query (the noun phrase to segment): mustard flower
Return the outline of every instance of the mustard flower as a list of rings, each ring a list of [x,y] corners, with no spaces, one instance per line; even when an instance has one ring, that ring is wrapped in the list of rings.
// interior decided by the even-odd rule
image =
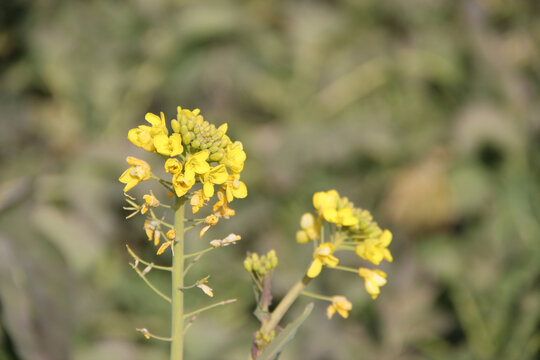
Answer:
[[[218,197],[218,201],[214,204],[213,209],[214,212],[218,212],[222,217],[227,218],[235,215],[235,210],[231,209],[228,205],[228,202],[227,197],[223,188],[221,188],[217,193]]]
[[[315,217],[310,213],[306,213],[302,215],[300,221],[300,225],[302,229],[297,232],[296,237],[297,242],[302,243],[306,243],[311,240],[315,240],[319,238],[320,229],[321,227],[321,223],[315,219]]]
[[[178,173],[181,172],[183,167],[181,162],[177,159],[175,158],[170,158],[166,160],[164,167],[166,171],[167,172],[173,174],[173,175]]]
[[[357,245],[356,249],[356,253],[359,257],[369,261],[377,265],[384,259],[389,262],[393,262],[393,258],[390,252],[387,248],[391,242],[392,238],[392,233],[388,230],[384,230],[382,234],[379,238],[373,239],[367,239],[363,242]]]
[[[231,171],[231,172],[236,174],[242,172],[246,158],[246,154],[243,150],[243,145],[239,140],[234,143],[228,145],[226,149],[224,158],[222,159],[222,163],[226,165]]]
[[[164,134],[156,135],[154,138],[154,145],[157,152],[162,155],[173,157],[179,155],[183,152],[183,149],[181,135],[177,133],[173,133],[170,137]]]
[[[146,219],[144,223],[143,227],[147,236],[149,241],[154,241],[154,246],[158,245],[160,241],[161,232],[159,228],[159,223],[157,222],[158,221]]]
[[[133,157],[127,157],[126,161],[131,167],[126,170],[119,178],[119,181],[127,185],[123,189],[124,193],[128,191],[138,184],[139,182],[148,180],[151,176],[151,169],[150,165],[146,162],[140,159]]]
[[[332,304],[328,306],[327,311],[327,315],[328,319],[331,319],[335,313],[337,311],[340,316],[346,319],[349,315],[349,311],[352,310],[352,304],[346,297],[342,296],[332,296]]]
[[[195,174],[204,174],[210,171],[210,166],[207,162],[209,155],[209,150],[203,150],[193,155],[188,155],[184,168],[185,168],[184,175],[188,182],[195,179]]]
[[[245,198],[247,195],[247,187],[243,182],[239,180],[239,175],[238,174],[234,175],[230,175],[227,180],[222,186],[225,190],[226,195],[227,197],[227,201],[230,202],[235,198]]]
[[[201,189],[194,192],[192,197],[190,201],[190,205],[192,206],[192,210],[193,214],[197,213],[205,204],[208,199],[209,198],[205,197],[203,189]]]
[[[195,183],[195,179],[194,177],[190,179],[186,178],[182,173],[177,173],[173,175],[172,183],[173,187],[177,196],[180,197],[186,194],[192,187]]]
[[[335,252],[334,246],[330,243],[322,243],[314,252],[313,257],[314,259],[307,272],[307,276],[311,278],[317,277],[320,273],[324,264],[330,267],[334,267],[338,265],[339,259],[331,255]]]
[[[233,233],[232,233],[228,235],[228,236],[221,240],[217,239],[210,241],[210,243],[214,248],[231,245],[232,244],[236,244],[237,241],[241,240],[241,236]]]
[[[201,231],[200,232],[200,237],[202,237],[208,230],[211,226],[215,226],[218,222],[219,220],[219,216],[215,214],[210,214],[212,215],[207,216],[204,221],[207,225],[203,227]]]
[[[131,129],[128,133],[128,138],[133,144],[146,150],[150,152],[155,152],[154,139],[155,135],[167,135],[168,131],[165,124],[165,118],[163,112],[159,118],[157,115],[150,113],[146,113],[145,120],[150,123],[153,127],[142,125],[137,128]]]
[[[387,281],[386,279],[387,275],[382,271],[377,269],[373,270],[366,268],[359,268],[358,271],[359,276],[363,277],[365,281],[365,286],[366,290],[370,295],[375,300],[380,292],[379,288],[385,285]]]
[[[145,201],[141,208],[141,213],[144,214],[147,212],[149,206],[154,207],[156,207],[160,205],[160,204],[159,200],[155,197],[152,191],[150,189],[150,194],[146,194],[142,197]]]
[[[203,176],[203,184],[204,196],[208,198],[212,197],[214,194],[214,184],[222,184],[227,181],[229,175],[225,166],[226,165],[219,165],[212,168],[207,172]]]
[[[327,192],[318,192],[314,194],[313,199],[313,204],[318,213],[324,217],[328,221],[324,215],[325,211],[336,210],[339,199],[339,193],[335,190],[330,190]]]

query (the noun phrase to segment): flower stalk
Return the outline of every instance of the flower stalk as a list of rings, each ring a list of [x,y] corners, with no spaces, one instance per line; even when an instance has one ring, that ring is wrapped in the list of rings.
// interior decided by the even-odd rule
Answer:
[[[178,198],[175,205],[174,225],[176,232],[176,239],[173,246],[174,250],[172,274],[172,295],[171,340],[171,347],[170,360],[182,360],[183,356],[184,310],[184,293],[178,289],[184,287],[184,220],[185,198]]]

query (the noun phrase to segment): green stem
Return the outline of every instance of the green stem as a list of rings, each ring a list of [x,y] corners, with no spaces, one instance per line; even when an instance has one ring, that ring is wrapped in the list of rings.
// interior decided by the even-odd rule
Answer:
[[[201,255],[205,253],[215,249],[214,247],[210,247],[203,250],[193,253],[184,255],[184,259],[191,258],[189,257],[194,257],[198,255]]]
[[[295,301],[312,279],[306,275],[305,275],[303,279],[295,284],[291,288],[272,313],[268,321],[261,327],[261,331],[265,333],[269,333],[276,328],[280,321],[288,310],[294,301]]]
[[[177,289],[184,286],[183,274],[184,268],[184,212],[185,198],[180,198],[176,200],[175,208],[174,225],[176,232],[176,240],[174,244],[173,268],[172,273],[172,304],[171,339],[172,337],[170,360],[182,360],[183,358],[184,308],[184,293]]]
[[[154,286],[146,277],[135,265],[136,264],[131,264],[132,267],[136,272],[151,289],[158,295],[170,303],[171,302],[171,298],[170,298]]]
[[[305,291],[302,291],[301,294],[312,298],[321,300],[328,301],[332,302],[332,297],[320,295]]]
[[[354,268],[343,266],[338,265],[334,267],[327,267],[331,269],[332,269],[345,271],[354,273],[358,274],[358,268]]]
[[[184,318],[188,318],[195,315],[207,310],[209,310],[215,307],[225,305],[237,301],[237,299],[228,299],[230,300],[226,300],[216,303],[210,305],[199,309],[192,312],[188,313],[184,315]]]
[[[171,267],[156,265],[152,262],[149,262],[142,259],[136,254],[134,253],[130,247],[126,244],[126,249],[127,247],[128,252],[134,259],[139,261],[141,263],[148,266],[151,266],[152,269],[157,269],[167,271],[172,271],[172,267]]]

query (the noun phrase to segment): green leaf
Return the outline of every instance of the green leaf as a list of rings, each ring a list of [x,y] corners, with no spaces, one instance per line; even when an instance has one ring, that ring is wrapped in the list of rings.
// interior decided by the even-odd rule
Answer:
[[[282,349],[295,335],[297,330],[310,314],[312,310],[314,305],[313,303],[309,303],[305,308],[303,313],[297,319],[292,322],[282,331],[279,334],[266,348],[257,358],[257,360],[274,360],[278,356]]]

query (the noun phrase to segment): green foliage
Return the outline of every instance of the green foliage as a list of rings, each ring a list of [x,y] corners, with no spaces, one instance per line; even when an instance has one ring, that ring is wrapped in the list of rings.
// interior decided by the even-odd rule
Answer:
[[[137,221],[123,221],[121,186],[116,180],[126,166],[122,158],[133,152],[124,131],[141,123],[146,112],[170,108],[169,119],[178,105],[201,108],[208,120],[228,123],[234,137],[243,139],[248,158],[244,173],[250,196],[238,204],[236,217],[217,231],[242,234],[238,247],[229,247],[191,275],[193,281],[211,272],[215,294],[241,299],[226,311],[215,310],[210,318],[196,320],[187,336],[186,359],[244,359],[256,321],[252,316],[251,289],[241,263],[246,250],[264,252],[276,248],[285,277],[273,284],[277,302],[310,258],[294,240],[298,219],[311,205],[311,194],[331,187],[373,213],[382,226],[394,232],[391,250],[397,261],[385,269],[390,280],[375,303],[364,292],[361,280],[353,275],[335,287],[350,289],[346,296],[356,300],[350,319],[327,321],[319,304],[280,359],[532,359],[539,357],[540,245],[540,128],[538,116],[540,100],[539,1],[468,0],[464,1],[393,0],[283,1],[26,1],[2,0],[0,8],[0,250],[0,357],[7,359],[164,359],[168,347],[146,341],[134,328],[147,327],[158,333],[168,333],[167,309],[130,269],[124,243],[146,258],[155,256]],[[167,280],[151,272],[152,280],[166,290]],[[201,245],[195,233],[189,240],[195,250]],[[230,264],[228,273],[220,270],[223,263]],[[187,308],[198,308],[194,298]]]

